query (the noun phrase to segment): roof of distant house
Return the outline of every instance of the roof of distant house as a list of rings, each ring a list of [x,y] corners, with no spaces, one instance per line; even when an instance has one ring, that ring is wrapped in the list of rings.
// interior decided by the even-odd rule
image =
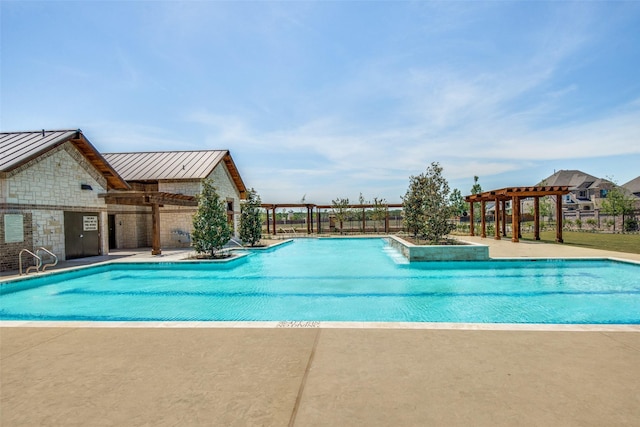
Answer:
[[[639,176],[622,185],[621,186],[632,193],[637,194],[635,195],[640,195],[640,176]]]
[[[120,189],[129,189],[128,185],[124,180],[111,166],[83,134],[81,130],[48,130],[17,132],[0,132],[0,172],[10,172],[19,167],[55,148],[67,142],[71,142],[96,169],[105,177],[109,188]]]
[[[598,188],[603,184],[609,184],[609,180],[602,179],[578,170],[560,170],[544,180],[538,185],[559,186],[568,186],[571,188],[579,189]]]

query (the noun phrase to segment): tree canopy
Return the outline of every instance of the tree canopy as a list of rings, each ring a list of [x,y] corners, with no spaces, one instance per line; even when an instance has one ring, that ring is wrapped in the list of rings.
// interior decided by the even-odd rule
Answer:
[[[252,188],[247,191],[247,199],[241,203],[240,229],[239,236],[243,243],[254,246],[259,242],[262,237],[262,225],[260,211],[261,200],[260,197],[255,190]]]
[[[193,219],[193,224],[194,230],[192,235],[193,247],[199,253],[208,253],[211,257],[215,257],[217,252],[227,244],[230,238],[232,233],[227,220],[226,206],[217,193],[212,181],[208,179],[202,180],[202,190],[198,197],[198,207]]]
[[[454,212],[450,204],[449,197],[450,188],[447,181],[442,175],[442,168],[437,162],[433,162],[427,169],[425,173],[410,177],[410,185],[403,199],[405,214],[405,226],[414,237],[422,237],[434,244],[440,243],[446,235],[454,229],[455,225],[450,221]]]

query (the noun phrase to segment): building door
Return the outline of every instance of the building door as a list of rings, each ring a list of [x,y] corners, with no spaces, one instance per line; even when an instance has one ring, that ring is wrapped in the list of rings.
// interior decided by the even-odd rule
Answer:
[[[116,249],[116,226],[115,215],[111,214],[112,215],[108,215],[108,222],[109,242],[109,249]]]
[[[65,246],[65,251],[66,259],[70,259],[83,257],[100,255],[100,241],[99,218],[99,213],[75,212],[64,212]]]

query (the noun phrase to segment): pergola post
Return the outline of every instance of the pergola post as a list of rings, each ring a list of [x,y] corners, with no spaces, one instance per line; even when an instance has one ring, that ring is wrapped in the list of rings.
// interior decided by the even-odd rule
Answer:
[[[266,216],[266,226],[267,234],[270,234],[270,222],[269,209],[267,208],[265,208]]]
[[[506,222],[507,218],[506,211],[506,200],[501,200],[501,209],[502,219],[501,224],[502,232],[502,236],[505,237],[507,236],[506,231]]]
[[[362,231],[363,233],[366,232],[366,216],[365,209],[363,206],[362,211]]]
[[[320,234],[321,234],[322,231],[321,226],[321,212],[320,208],[317,208],[316,216],[317,222],[317,233]]]
[[[474,217],[474,202],[469,202],[470,206],[470,236],[475,236]]]
[[[535,196],[534,199],[534,239],[536,240],[540,240],[540,216],[539,201],[539,197]]]
[[[520,229],[520,204],[519,197],[513,195],[512,200],[512,242],[519,242]]]
[[[163,252],[161,250],[160,239],[160,212],[158,203],[153,203],[152,206],[152,255],[159,255]]]
[[[495,210],[494,214],[495,222],[495,235],[494,239],[496,240],[500,240],[501,239],[500,232],[500,212],[501,214],[500,206],[500,202],[497,198],[495,201]]]
[[[485,207],[486,203],[485,200],[481,200],[481,236],[482,238],[486,238],[486,216],[485,218],[486,211]]]
[[[385,219],[385,234],[388,234],[389,232],[389,210],[387,206],[386,210]]]
[[[562,195],[557,193],[556,198],[556,242],[563,243],[562,230],[563,226],[562,199]]]
[[[277,234],[276,229],[276,206],[274,205],[272,209],[272,219],[273,233],[271,233],[275,236]]]

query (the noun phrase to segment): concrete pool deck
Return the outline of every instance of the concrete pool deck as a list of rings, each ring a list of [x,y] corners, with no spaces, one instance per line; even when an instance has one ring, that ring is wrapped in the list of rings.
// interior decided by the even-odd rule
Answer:
[[[36,327],[0,327],[0,425],[130,425],[393,426],[440,425],[444,426],[549,425],[575,426],[638,425],[640,418],[640,331],[497,330],[338,328],[164,327],[140,328]],[[472,238],[490,245],[491,257],[611,257],[640,261],[640,256],[533,242],[518,243]],[[120,254],[116,255],[131,260],[153,259],[147,253]],[[182,256],[181,251],[165,251],[164,261]]]

